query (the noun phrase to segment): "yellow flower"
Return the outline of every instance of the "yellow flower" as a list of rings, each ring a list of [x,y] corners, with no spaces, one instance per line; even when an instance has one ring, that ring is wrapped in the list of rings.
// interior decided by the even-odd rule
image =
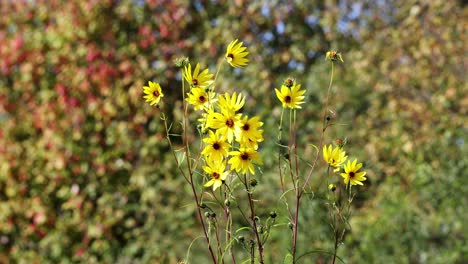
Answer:
[[[244,42],[238,42],[237,38],[229,44],[226,52],[225,57],[228,63],[233,67],[242,67],[246,66],[249,61],[249,60],[245,58],[245,57],[250,53],[246,51],[247,48],[242,46]]]
[[[344,183],[348,186],[349,181],[351,185],[363,185],[362,181],[366,181],[366,177],[363,176],[367,174],[366,173],[365,171],[358,172],[361,167],[362,167],[362,163],[357,163],[357,159],[356,159],[351,163],[349,159],[347,163],[344,167],[345,173],[341,173],[341,175],[344,179]]]
[[[340,166],[347,160],[346,152],[339,147],[332,148],[334,147],[330,144],[327,148],[326,144],[323,148],[323,157],[326,162],[331,166],[339,169]]]
[[[226,136],[229,143],[233,142],[234,135],[236,130],[239,125],[239,121],[241,114],[235,114],[235,111],[222,110],[221,113],[214,112],[210,113],[207,117],[207,127],[218,130],[222,134]]]
[[[203,142],[207,143],[201,154],[205,155],[207,159],[209,159],[213,161],[221,162],[225,156],[226,157],[227,157],[230,144],[228,144],[225,140],[225,139],[224,135],[220,134],[219,131],[214,132],[210,130],[209,133],[209,137],[203,139]]]
[[[259,148],[258,147],[257,142],[263,141],[263,135],[262,137],[263,130],[259,129],[263,124],[263,122],[260,122],[258,116],[255,116],[250,119],[246,116],[240,120],[238,127],[235,132],[236,139],[241,145],[245,146],[249,146],[255,149]]]
[[[245,97],[241,94],[237,95],[235,91],[232,95],[232,96],[227,93],[218,97],[218,104],[220,108],[229,111],[233,111],[235,112],[239,110],[244,106],[245,102]]]
[[[281,102],[283,106],[283,107],[287,107],[293,109],[297,108],[297,109],[301,108],[300,104],[303,104],[305,90],[300,90],[301,86],[302,85],[294,83],[289,89],[287,86],[283,85],[281,87],[281,91],[275,88],[275,91],[278,98]]]
[[[188,65],[184,67],[184,71],[183,75],[185,79],[190,85],[191,88],[205,88],[213,83],[212,76],[213,78],[213,74],[210,74],[208,69],[203,70],[205,71],[200,72],[200,66],[198,62],[193,73],[192,75],[191,70],[191,64],[189,63]]]
[[[201,110],[208,107],[209,105],[214,103],[216,101],[213,99],[215,95],[213,92],[208,92],[203,88],[192,88],[190,93],[187,93],[188,98],[186,99],[188,103],[189,103],[194,106],[195,110]]]
[[[341,53],[339,53],[335,51],[328,51],[326,54],[326,59],[328,59],[332,61],[341,60],[339,61],[344,62],[342,57]]]
[[[213,178],[203,185],[205,186],[203,187],[208,187],[213,186],[213,190],[215,190],[222,185],[223,181],[226,179],[229,174],[229,171],[225,171],[225,167],[226,167],[224,162],[214,162],[211,160],[207,160],[206,162],[207,166],[203,166],[203,170]]]
[[[250,171],[250,173],[254,175],[255,173],[254,167],[252,161],[256,162],[257,164],[261,165],[263,164],[261,160],[260,154],[254,149],[250,148],[240,148],[239,151],[232,151],[228,153],[233,157],[227,162],[231,165],[231,169],[236,170],[237,172],[241,172],[244,174],[248,172],[246,171]]]
[[[165,96],[164,95],[160,86],[159,83],[154,83],[150,81],[148,83],[149,86],[144,86],[144,99],[152,105],[158,104],[161,98]]]

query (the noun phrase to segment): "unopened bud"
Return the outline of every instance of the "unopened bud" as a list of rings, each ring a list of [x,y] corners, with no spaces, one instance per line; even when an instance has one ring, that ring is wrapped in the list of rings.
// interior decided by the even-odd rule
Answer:
[[[188,57],[179,57],[174,60],[174,64],[178,67],[183,67],[189,64],[189,60]]]
[[[333,61],[337,61],[338,60],[342,62],[344,62],[343,58],[342,57],[341,53],[334,51],[328,51],[326,54],[326,59]]]
[[[255,187],[258,183],[256,179],[251,179],[250,181],[250,185],[253,187]]]
[[[274,219],[275,218],[277,217],[277,213],[275,211],[271,211],[269,214],[270,217]]]
[[[295,82],[294,78],[290,77],[288,77],[283,83],[283,85],[289,88],[293,86],[294,84],[294,80]]]
[[[264,230],[263,226],[259,226],[257,227],[257,231],[259,234],[263,234]]]

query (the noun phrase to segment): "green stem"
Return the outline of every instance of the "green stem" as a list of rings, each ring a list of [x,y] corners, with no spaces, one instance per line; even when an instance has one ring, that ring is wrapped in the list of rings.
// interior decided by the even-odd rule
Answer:
[[[327,91],[327,93],[323,115],[323,119],[321,135],[315,158],[312,164],[303,186],[302,191],[303,192],[306,187],[307,186],[313,172],[318,160],[318,158],[320,155],[320,150],[323,146],[324,138],[327,125],[326,115],[328,110],[330,93],[333,81],[334,73],[334,63],[335,62],[331,61],[331,72],[329,85]]]
[[[185,101],[185,82],[183,77],[182,80],[182,99],[184,112],[183,129],[183,140],[186,158],[187,160],[187,166],[189,177],[189,181],[192,191],[194,199],[196,203],[197,211],[200,222],[202,226],[206,241],[207,241],[208,247],[213,263],[216,264],[218,263],[214,254],[206,228],[201,211],[200,201],[196,192],[194,183],[193,178],[193,173],[191,163],[190,152],[187,135],[187,105]],[[181,74],[183,75],[183,71]]]
[[[260,237],[258,231],[256,220],[255,221],[256,216],[253,201],[252,195],[251,191],[248,186],[249,183],[245,174],[244,175],[244,184],[246,188],[248,196],[248,200],[251,213],[251,215],[252,227],[257,241],[257,245],[259,253],[260,260],[260,264],[264,264],[263,253],[263,245]]]

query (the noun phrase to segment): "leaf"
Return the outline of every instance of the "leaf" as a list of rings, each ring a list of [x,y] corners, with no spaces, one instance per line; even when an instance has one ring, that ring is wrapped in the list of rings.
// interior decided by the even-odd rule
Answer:
[[[292,264],[293,262],[293,257],[289,252],[285,257],[283,263],[284,264]]]

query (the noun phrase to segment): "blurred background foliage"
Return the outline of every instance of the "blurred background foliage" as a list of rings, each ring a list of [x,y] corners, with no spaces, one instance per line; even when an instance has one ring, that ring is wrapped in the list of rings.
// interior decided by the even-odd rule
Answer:
[[[187,186],[175,168],[157,111],[142,100],[142,87],[148,80],[159,81],[166,94],[161,110],[175,120],[175,130],[180,129],[180,75],[171,61],[183,54],[213,71],[228,42],[239,37],[249,48],[251,63],[244,70],[233,70],[225,65],[221,70],[220,91],[240,91],[249,96],[243,113],[260,115],[265,123],[264,153],[274,153],[280,107],[273,92],[287,76],[294,76],[307,90],[307,105],[299,112],[301,153],[305,160],[312,160],[314,149],[308,143],[318,143],[321,113],[331,65],[323,60],[326,50],[340,50],[346,62],[336,67],[332,106],[336,122],[347,125],[333,127],[327,135],[326,143],[346,136],[350,154],[365,162],[368,180],[355,199],[351,227],[338,253],[348,263],[466,263],[468,259],[468,214],[468,156],[467,33],[468,9],[465,1],[444,0],[376,1],[339,0],[315,1],[246,1],[108,0],[62,1],[56,0],[0,1],[0,263],[175,263],[184,259],[189,245],[201,232]],[[320,169],[313,177],[312,189],[317,197],[303,204],[299,254],[316,249],[331,250],[332,234],[328,226],[322,194],[324,175]],[[276,157],[264,154],[264,175],[259,176],[260,215],[267,215],[272,208],[280,211],[279,222],[287,221],[277,200],[278,186],[275,170]],[[267,247],[268,263],[281,263],[290,245],[290,233],[286,226],[279,226]],[[208,254],[201,238],[192,246],[192,263],[206,263]],[[329,256],[317,253],[304,256],[301,263],[323,263]]]

